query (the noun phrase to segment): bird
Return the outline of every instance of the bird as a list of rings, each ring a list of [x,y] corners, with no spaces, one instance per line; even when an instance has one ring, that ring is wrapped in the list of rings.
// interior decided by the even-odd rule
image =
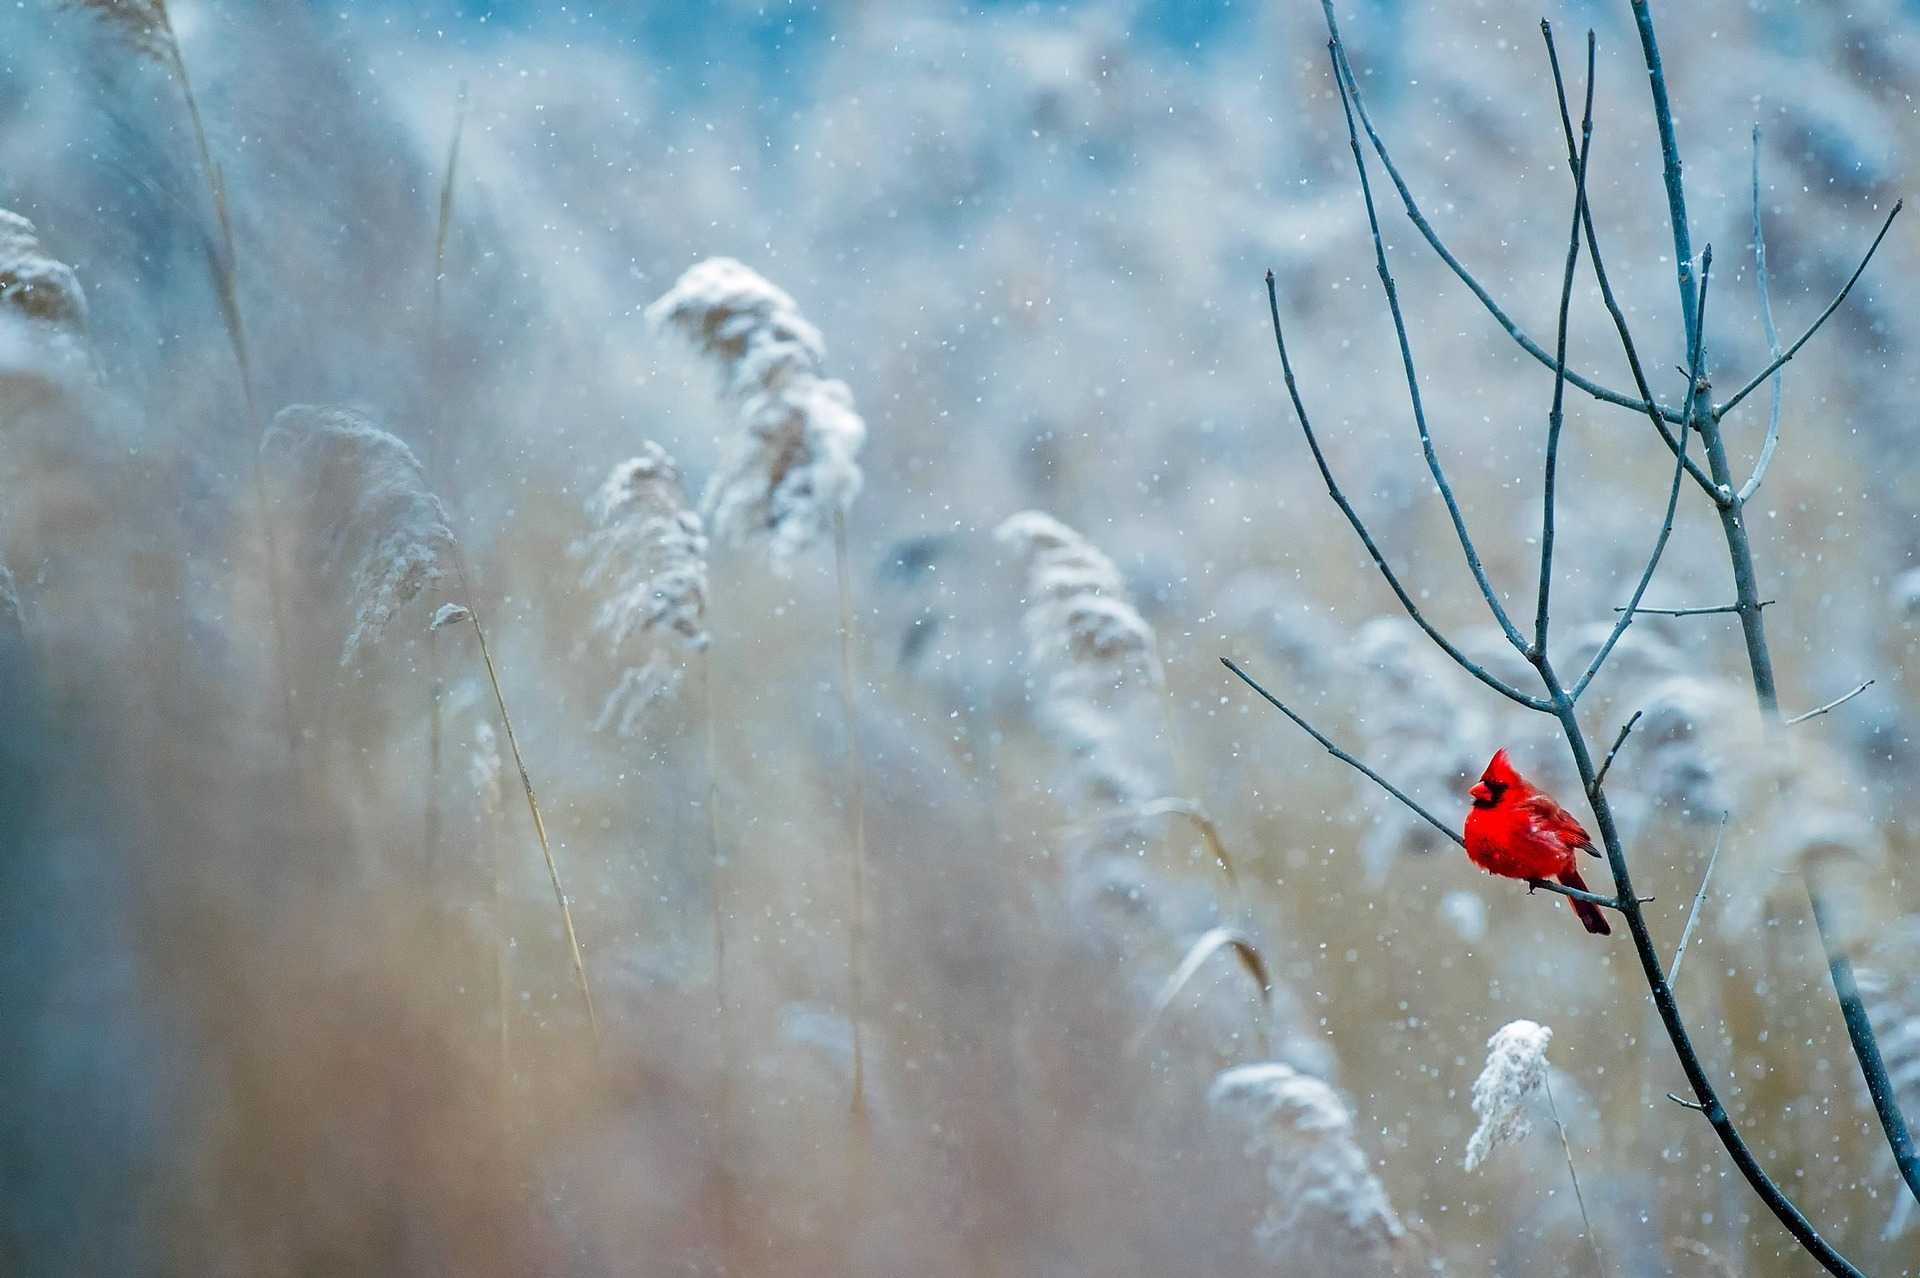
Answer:
[[[1468,858],[1478,867],[1495,875],[1531,881],[1554,879],[1571,889],[1587,890],[1577,865],[1577,852],[1600,856],[1582,825],[1550,796],[1536,788],[1513,767],[1505,748],[1496,751],[1478,782],[1468,791],[1473,802],[1465,821],[1464,842]],[[1569,898],[1569,903],[1587,932],[1607,936],[1611,930],[1600,908],[1590,902]]]

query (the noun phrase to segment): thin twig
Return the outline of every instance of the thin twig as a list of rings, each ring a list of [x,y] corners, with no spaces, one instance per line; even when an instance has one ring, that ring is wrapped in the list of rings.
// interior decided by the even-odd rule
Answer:
[[[1613,290],[1599,246],[1590,203],[1584,209],[1583,222],[1589,257],[1604,304],[1613,322],[1644,410],[1662,442],[1707,493],[1715,491],[1711,479],[1698,463],[1684,456],[1683,440],[1691,417],[1685,413],[1671,413],[1651,409],[1653,395],[1624,311]],[[1553,77],[1570,174],[1578,167],[1578,152],[1551,24],[1543,20],[1541,27]],[[1667,428],[1670,419],[1684,427],[1678,436]]]
[[[1699,919],[1701,911],[1724,838],[1730,813],[1723,813],[1712,850],[1680,939],[1677,946],[1667,980],[1670,987],[1676,984],[1682,960]]]
[[[1348,61],[1333,12],[1331,0],[1322,0],[1329,35],[1338,50],[1336,80],[1343,80],[1372,147],[1399,194],[1407,216],[1432,249],[1475,296],[1507,334],[1528,354],[1548,368],[1558,367],[1552,355],[1526,334],[1443,242],[1421,210],[1372,121]],[[1650,407],[1645,391],[1639,401],[1569,369],[1566,377],[1576,387],[1602,401],[1644,412]],[[1669,421],[1680,421],[1680,410],[1660,405],[1654,410]]]
[[[1679,446],[1662,524],[1647,562],[1626,606],[1607,637],[1573,687],[1571,696],[1576,703],[1600,671],[1611,652],[1632,622],[1640,601],[1650,586],[1673,529],[1691,434],[1690,420],[1697,397],[1689,396],[1688,420],[1681,425]],[[1712,253],[1709,245],[1703,254],[1702,273],[1703,287],[1698,296],[1699,319],[1703,319],[1707,293],[1704,284],[1709,279]],[[1694,381],[1698,378],[1700,348],[1696,347],[1694,361]]]
[[[1768,268],[1762,218],[1759,164],[1760,130],[1757,122],[1752,128],[1752,228],[1755,263],[1755,278],[1763,328],[1771,359],[1780,360],[1782,353],[1771,305]],[[1761,451],[1751,476],[1739,491],[1739,500],[1744,504],[1758,490],[1773,459],[1779,440],[1783,401],[1783,374],[1776,369],[1771,381],[1771,398],[1768,423]]]
[[[1543,890],[1604,908],[1617,910],[1621,908],[1619,902],[1614,898],[1584,890],[1573,888],[1545,879],[1530,879],[1526,881],[1530,892],[1534,890]],[[1652,901],[1651,897],[1640,898],[1642,903]]]
[[[1358,137],[1352,104],[1341,68],[1337,42],[1329,42],[1329,52],[1341,98],[1351,150],[1358,174],[1374,250],[1376,271],[1382,283],[1397,338],[1412,414],[1427,466],[1446,507],[1470,571],[1495,620],[1518,652],[1527,653],[1530,647],[1512,621],[1493,586],[1467,528],[1463,514],[1442,467],[1429,430],[1410,341],[1394,278],[1390,272],[1364,157]]]
[[[1543,1086],[1549,1105],[1549,1110],[1559,1134],[1577,1204],[1582,1218],[1584,1234],[1592,1254],[1597,1274],[1604,1276],[1606,1269],[1590,1220],[1579,1181],[1565,1125],[1557,1109],[1550,1082],[1550,1069],[1542,1077]]]
[[[1674,617],[1681,617],[1723,614],[1738,614],[1743,606],[1737,603],[1713,606],[1668,608],[1645,606],[1628,607],[1616,606],[1614,612],[1632,612],[1638,615],[1658,615]],[[1772,606],[1777,601],[1769,599],[1757,602],[1756,607]]]
[[[1785,726],[1791,726],[1825,714],[1864,692],[1876,683],[1874,679],[1869,679],[1836,699],[1803,713],[1784,719]]]
[[[1438,831],[1464,849],[1465,845],[1463,836],[1366,764],[1344,750],[1266,689],[1230,658],[1221,657],[1222,664],[1280,712],[1315,739],[1327,752],[1361,773],[1426,821]]]
[[[1466,848],[1463,836],[1368,765],[1343,749],[1274,695],[1230,658],[1221,657],[1222,664],[1270,704],[1318,742],[1327,752],[1368,778],[1461,848]],[[1529,890],[1543,890],[1604,908],[1619,910],[1621,906],[1616,899],[1545,880],[1528,880]]]
[[[1629,719],[1623,724],[1595,776],[1589,793],[1601,787],[1617,755],[1631,732],[1644,713],[1644,709],[1637,709]]]
[[[1414,623],[1444,652],[1472,676],[1509,699],[1536,710],[1545,711],[1547,704],[1509,685],[1461,651],[1429,621],[1393,571],[1358,512],[1347,499],[1334,476],[1315,433],[1299,390],[1287,349],[1277,301],[1275,277],[1269,270],[1265,280],[1274,335],[1283,371],[1283,378],[1297,419],[1330,496],[1350,524],[1397,599]]]
[[[1582,216],[1586,208],[1586,191],[1593,122],[1595,39],[1589,31],[1587,81],[1580,150],[1575,173],[1575,195],[1556,326],[1556,367],[1545,456],[1542,508],[1542,528],[1533,651],[1544,652],[1547,646],[1555,530],[1555,512],[1559,447],[1564,421],[1565,365],[1572,289],[1581,240]]]
[[[1904,205],[1904,200],[1897,200],[1887,216],[1879,232],[1845,285],[1812,324],[1787,349],[1725,401],[1712,410],[1713,419],[1719,420],[1793,358],[1836,311],[1865,271]]]

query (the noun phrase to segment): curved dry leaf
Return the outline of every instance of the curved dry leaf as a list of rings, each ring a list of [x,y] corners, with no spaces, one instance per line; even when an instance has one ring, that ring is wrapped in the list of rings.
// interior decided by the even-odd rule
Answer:
[[[1181,991],[1213,956],[1222,949],[1231,949],[1240,965],[1254,980],[1259,991],[1263,1010],[1260,1032],[1263,1040],[1266,1034],[1266,1022],[1272,1013],[1272,984],[1264,959],[1252,939],[1238,929],[1217,926],[1202,934],[1190,947],[1180,963],[1159,991],[1145,1020],[1129,1045],[1129,1054],[1138,1052],[1162,1015]]]

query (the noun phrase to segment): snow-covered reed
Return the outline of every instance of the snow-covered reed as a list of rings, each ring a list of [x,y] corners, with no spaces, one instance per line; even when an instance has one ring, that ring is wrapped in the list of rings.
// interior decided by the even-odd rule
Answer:
[[[1300,1272],[1375,1274],[1391,1273],[1408,1234],[1356,1139],[1351,1111],[1329,1084],[1279,1063],[1236,1066],[1217,1075],[1207,1099],[1215,1113],[1246,1128],[1246,1155],[1263,1163],[1270,1195],[1267,1210],[1255,1234],[1262,1253],[1278,1265],[1300,1265]]]
[[[617,464],[587,504],[594,531],[573,544],[571,554],[582,564],[581,587],[600,598],[591,623],[594,636],[622,665],[596,719],[596,729],[610,728],[623,737],[636,736],[648,707],[679,691],[686,668],[669,650],[673,643],[688,651],[705,650],[710,640],[705,628],[708,589],[707,542],[700,516],[688,508],[677,467],[660,445],[647,441],[636,456]]]
[[[645,313],[652,325],[680,332],[721,368],[724,396],[737,405],[741,430],[730,443],[702,498],[701,508],[714,535],[730,545],[764,540],[774,569],[786,572],[793,558],[830,534],[858,495],[864,480],[858,459],[867,432],[846,383],[822,376],[824,339],[785,292],[735,259],[715,256],[690,267]]]
[[[84,370],[88,361],[88,314],[85,294],[72,267],[48,254],[32,222],[18,215],[0,208],[0,382],[54,382]]]
[[[1037,710],[1042,726],[1070,758],[1078,815],[1087,820],[1130,810],[1167,793],[1166,769],[1158,756],[1139,747],[1159,729],[1160,720],[1145,712],[1144,700],[1157,701],[1165,686],[1154,632],[1133,604],[1114,562],[1078,532],[1043,512],[1025,510],[1001,522],[994,536],[1018,555],[1027,570],[1023,630],[1027,641],[1026,668],[1037,692]]]
[[[1545,1085],[1547,1076],[1546,1049],[1552,1038],[1552,1029],[1524,1018],[1502,1026],[1489,1040],[1486,1062],[1472,1089],[1472,1110],[1480,1120],[1469,1141],[1463,1167],[1473,1171],[1499,1146],[1520,1142],[1531,1130],[1529,1107]]]
[[[341,665],[353,665],[365,648],[380,641],[395,614],[445,575],[455,550],[444,507],[427,486],[418,461],[405,443],[357,410],[334,406],[293,405],[279,411],[263,437],[260,453],[265,471],[280,482],[282,499],[296,507],[296,517],[309,533],[312,569],[319,578],[345,577],[353,612],[340,655]]]
[[[728,544],[765,543],[771,568],[786,574],[794,558],[827,537],[834,547],[839,619],[840,687],[848,745],[846,783],[849,836],[848,981],[853,1050],[853,1108],[857,1117],[865,1112],[863,1013],[865,899],[865,783],[856,699],[856,627],[846,537],[846,515],[864,483],[858,459],[867,432],[846,383],[823,377],[824,340],[786,292],[735,259],[714,256],[691,267],[645,313],[653,327],[680,332],[721,369],[724,397],[737,407],[741,430],[731,440],[701,499],[701,511],[712,534]]]

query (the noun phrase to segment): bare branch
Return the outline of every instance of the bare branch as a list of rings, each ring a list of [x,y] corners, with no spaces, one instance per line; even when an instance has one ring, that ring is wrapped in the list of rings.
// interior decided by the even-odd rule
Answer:
[[[1530,892],[1534,890],[1543,890],[1597,906],[1618,911],[1621,907],[1619,901],[1614,898],[1584,890],[1569,887],[1547,879],[1530,879],[1526,881]]]
[[[1723,417],[1795,356],[1835,312],[1848,295],[1871,261],[1904,205],[1904,200],[1898,200],[1891,209],[1880,230],[1850,278],[1824,310],[1790,347],[1744,385],[1727,400],[1711,411],[1716,421]]]
[[[1557,319],[1556,370],[1544,465],[1541,543],[1533,652],[1545,652],[1548,635],[1554,542],[1558,452],[1564,421],[1565,366],[1572,287],[1581,241],[1582,216],[1586,209],[1586,186],[1592,134],[1595,42],[1589,31],[1586,98],[1582,124],[1582,139],[1575,171],[1575,195]],[[1543,19],[1543,30],[1549,29]]]
[[[1353,108],[1341,70],[1338,43],[1330,41],[1329,50],[1345,116],[1350,146],[1358,173],[1374,249],[1376,268],[1385,292],[1396,333],[1414,421],[1428,468],[1445,504],[1469,568],[1497,623],[1518,652],[1527,653],[1530,647],[1511,620],[1485,570],[1436,451],[1429,430],[1404,317],[1387,260],[1365,161],[1356,130]]]
[[[1761,210],[1759,166],[1760,130],[1757,122],[1752,128],[1752,227],[1754,250],[1756,288],[1760,305],[1762,323],[1771,358],[1780,362],[1782,353],[1771,306],[1769,280]],[[1751,476],[1738,492],[1739,501],[1744,504],[1760,488],[1778,446],[1783,402],[1783,375],[1776,369],[1771,381],[1771,399],[1767,429],[1761,451]]]
[[[1590,204],[1584,210],[1582,218],[1590,259],[1603,301],[1613,321],[1633,378],[1654,429],[1664,444],[1708,494],[1719,500],[1713,481],[1697,462],[1683,456],[1684,448],[1680,437],[1668,429],[1668,416],[1677,421],[1691,421],[1689,416],[1649,410],[1653,396],[1624,312],[1613,291],[1600,250]],[[1542,31],[1553,76],[1570,172],[1577,171],[1579,160],[1563,79],[1550,23],[1542,22]]]
[[[1230,658],[1221,657],[1222,664],[1292,722],[1313,737],[1327,752],[1365,776],[1464,850],[1465,842],[1460,832],[1443,822],[1422,805],[1366,764],[1340,747],[1292,709],[1276,697]],[[1605,908],[1617,910],[1622,909],[1619,900],[1545,880],[1528,880],[1529,890],[1539,889]]]
[[[1699,398],[1689,394],[1687,415],[1680,428],[1680,441],[1663,522],[1644,570],[1624,610],[1606,639],[1572,689],[1570,696],[1575,703],[1591,683],[1628,627],[1654,575],[1672,531],[1691,434],[1692,415]],[[1712,255],[1710,244],[1703,252],[1701,282],[1694,319],[1696,327],[1704,324]],[[1705,343],[1695,343],[1691,359],[1689,385],[1697,384]]]
[[[1559,367],[1552,355],[1522,330],[1456,256],[1447,247],[1422,212],[1371,119],[1347,59],[1330,0],[1323,0],[1323,9],[1332,42],[1336,48],[1336,79],[1350,95],[1373,149],[1398,192],[1408,218],[1439,257],[1469,289],[1505,332],[1528,354],[1550,369]],[[1602,401],[1644,412],[1650,408],[1645,390],[1639,401],[1568,369],[1566,378],[1576,387]],[[1654,409],[1668,421],[1680,421],[1680,411],[1663,405]]]
[[[1697,607],[1669,608],[1642,606],[1630,608],[1622,606],[1614,608],[1616,612],[1631,612],[1637,615],[1657,615],[1680,617],[1720,614],[1738,614],[1741,610],[1741,604],[1733,604]],[[1777,601],[1769,599],[1756,603],[1756,607],[1772,606]]]
[[[1836,699],[1801,714],[1784,720],[1785,726],[1791,726],[1825,714],[1864,692],[1874,684],[1875,680],[1869,679]]]
[[[1715,842],[1676,950],[1667,979],[1670,988],[1675,984],[1684,954],[1696,927],[1722,845],[1730,814],[1723,812]]]
[[[1221,657],[1222,664],[1274,707],[1317,741],[1327,752],[1367,777],[1463,849],[1465,845],[1462,835],[1367,765],[1341,748],[1261,685],[1230,658]]]
[[[1622,726],[1607,753],[1591,784],[1588,788],[1589,796],[1600,789],[1617,755],[1631,732],[1644,713],[1644,709],[1638,709]]]
[[[1466,655],[1429,622],[1387,562],[1359,514],[1345,496],[1334,477],[1312,427],[1290,362],[1278,309],[1276,283],[1271,270],[1265,275],[1272,324],[1283,371],[1283,378],[1297,418],[1329,494],[1353,528],[1375,564],[1408,615],[1430,639],[1467,672],[1502,695],[1532,709],[1544,711],[1547,707],[1543,701],[1514,688]]]

